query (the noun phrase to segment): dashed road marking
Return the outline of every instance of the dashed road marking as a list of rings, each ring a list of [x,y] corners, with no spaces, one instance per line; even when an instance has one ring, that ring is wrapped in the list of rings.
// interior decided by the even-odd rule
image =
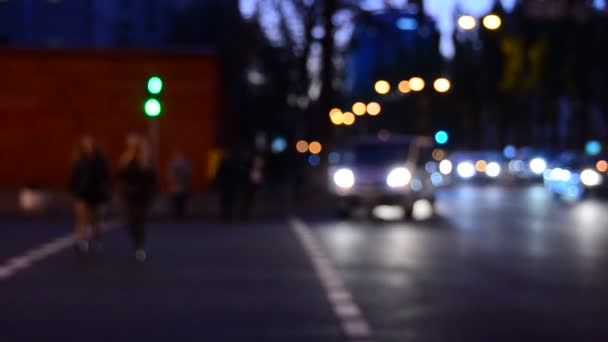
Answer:
[[[344,331],[349,338],[354,342],[373,342],[373,332],[368,322],[363,316],[359,306],[354,302],[352,294],[350,293],[337,273],[330,260],[325,254],[320,244],[310,229],[302,220],[295,218],[291,218],[289,222],[292,229],[300,241],[312,263],[314,269],[323,287],[336,315],[340,320]]]
[[[35,248],[28,250],[21,255],[10,258],[0,265],[0,281],[6,280],[15,276],[18,272],[32,267],[36,264],[73,246],[76,239],[76,233],[71,233],[42,244]],[[110,223],[102,226],[101,232],[105,233],[115,228],[118,225],[115,223]]]

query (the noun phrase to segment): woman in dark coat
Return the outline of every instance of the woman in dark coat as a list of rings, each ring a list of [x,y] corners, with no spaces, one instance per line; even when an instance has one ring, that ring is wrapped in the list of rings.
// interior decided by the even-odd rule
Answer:
[[[79,144],[76,160],[73,167],[70,186],[75,199],[75,208],[77,240],[76,247],[79,252],[87,252],[89,249],[90,241],[95,247],[99,245],[100,228],[99,226],[101,206],[110,199],[111,193],[110,174],[108,164],[104,155],[93,137],[89,136],[83,136]],[[86,230],[89,224],[91,228],[91,234]]]
[[[145,222],[157,188],[156,176],[154,171],[147,144],[141,136],[132,134],[127,137],[126,149],[121,159],[120,164],[119,177],[122,193],[126,203],[128,227],[130,235],[135,251],[135,256],[138,261],[144,261],[147,256],[145,249]]]

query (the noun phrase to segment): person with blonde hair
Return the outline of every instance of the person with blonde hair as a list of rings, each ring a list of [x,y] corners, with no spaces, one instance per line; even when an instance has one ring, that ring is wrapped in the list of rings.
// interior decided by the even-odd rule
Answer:
[[[136,134],[129,134],[126,141],[126,148],[120,159],[120,167],[118,175],[122,194],[125,199],[128,229],[130,234],[131,240],[135,249],[135,256],[138,261],[142,261],[146,260],[147,256],[145,249],[145,222],[157,188],[157,183],[156,176],[147,141],[140,135]]]
[[[75,198],[75,202],[76,230],[77,238],[75,247],[77,251],[83,253],[88,252],[90,247],[99,248],[101,206],[111,198],[111,183],[109,167],[104,154],[94,138],[90,135],[86,135],[81,138],[79,143],[71,177],[70,184],[71,191]],[[87,231],[87,226],[90,226],[92,232]]]

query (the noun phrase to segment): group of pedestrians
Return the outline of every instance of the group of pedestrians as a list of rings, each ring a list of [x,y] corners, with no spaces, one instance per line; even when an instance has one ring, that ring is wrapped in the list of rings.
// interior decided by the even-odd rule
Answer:
[[[75,198],[75,209],[77,241],[75,247],[78,252],[85,253],[91,250],[100,248],[100,223],[102,206],[111,200],[114,189],[109,165],[104,153],[92,136],[84,136],[80,141],[71,179],[71,190]],[[147,257],[145,249],[145,223],[148,211],[158,187],[157,179],[148,145],[144,137],[138,134],[131,134],[127,137],[125,149],[119,161],[119,169],[116,177],[118,190],[125,204],[128,230],[135,252],[136,259],[143,262]]]

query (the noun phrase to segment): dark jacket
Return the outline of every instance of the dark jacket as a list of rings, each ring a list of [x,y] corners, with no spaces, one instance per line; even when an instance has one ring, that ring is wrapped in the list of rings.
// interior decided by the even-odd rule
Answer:
[[[143,206],[149,206],[157,190],[157,181],[155,173],[151,168],[142,167],[137,161],[133,160],[119,170],[118,178],[119,178],[123,194],[128,203]]]
[[[111,198],[111,185],[110,174],[108,164],[103,154],[98,152],[91,157],[84,157],[77,160],[74,164],[70,184],[71,190],[75,197],[93,205],[101,204],[107,201]]]

